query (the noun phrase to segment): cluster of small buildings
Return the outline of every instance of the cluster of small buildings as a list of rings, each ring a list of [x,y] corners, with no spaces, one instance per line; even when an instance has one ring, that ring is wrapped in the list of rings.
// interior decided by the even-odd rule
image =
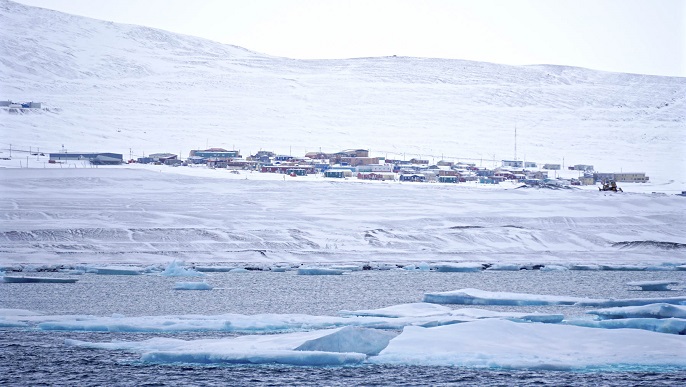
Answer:
[[[500,167],[490,168],[478,166],[474,163],[456,162],[442,160],[434,164],[422,159],[397,160],[380,157],[370,157],[368,151],[363,149],[354,149],[333,153],[314,152],[308,153],[303,157],[276,154],[269,151],[260,151],[253,155],[244,158],[239,151],[220,148],[211,148],[203,150],[191,150],[187,159],[181,160],[178,155],[170,153],[158,153],[127,161],[131,163],[139,163],[177,166],[204,165],[210,168],[223,168],[235,170],[251,170],[263,173],[274,173],[295,176],[318,174],[334,179],[355,178],[365,180],[415,182],[457,183],[474,181],[484,184],[495,184],[507,181],[516,181],[531,185],[550,184],[591,185],[613,181],[618,182],[646,182],[650,179],[643,173],[596,173],[592,165],[581,164],[569,166],[568,170],[579,171],[579,177],[567,180],[549,178],[549,171],[558,171],[563,168],[558,164],[544,164],[540,166],[535,162],[515,160],[502,160]],[[116,165],[124,163],[123,154],[109,153],[99,153],[63,152],[50,154],[50,163],[61,162],[67,160],[86,160],[95,165]]]
[[[579,171],[579,177],[568,180],[553,179],[549,178],[549,171],[558,171],[562,169],[561,164],[544,164],[540,166],[535,162],[516,160],[502,160],[500,167],[494,168],[481,167],[471,163],[446,161],[442,160],[434,164],[422,159],[397,160],[380,157],[370,157],[368,149],[351,149],[333,153],[310,152],[301,157],[282,155],[262,150],[253,155],[244,158],[239,151],[220,148],[210,148],[203,150],[192,150],[186,160],[179,159],[177,155],[168,153],[153,154],[130,162],[176,165],[202,164],[212,168],[224,168],[236,170],[252,170],[264,173],[274,173],[295,176],[318,174],[331,179],[354,178],[365,180],[419,182],[455,183],[475,181],[486,184],[494,184],[509,180],[522,182],[530,185],[549,183],[579,185],[592,185],[609,181],[624,182],[646,182],[650,179],[643,173],[596,173],[592,165],[580,164],[569,166],[568,170]]]

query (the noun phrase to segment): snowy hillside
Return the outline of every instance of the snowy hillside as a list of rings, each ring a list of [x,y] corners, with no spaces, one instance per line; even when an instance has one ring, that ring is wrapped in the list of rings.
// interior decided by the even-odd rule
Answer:
[[[137,156],[161,151],[188,154],[189,149],[217,146],[240,149],[244,155],[262,149],[297,155],[313,150],[336,151],[347,148],[369,148],[374,153],[391,157],[454,158],[458,157],[488,160],[514,157],[514,127],[518,131],[517,158],[540,162],[593,164],[600,171],[644,171],[656,184],[676,179],[676,184],[686,184],[686,78],[610,73],[578,68],[545,65],[513,66],[457,60],[396,57],[325,60],[296,60],[272,57],[233,46],[148,28],[94,20],[0,0],[0,100],[41,101],[52,111],[18,115],[0,113],[1,150],[34,147],[55,152],[63,146],[70,151],[108,151]]]

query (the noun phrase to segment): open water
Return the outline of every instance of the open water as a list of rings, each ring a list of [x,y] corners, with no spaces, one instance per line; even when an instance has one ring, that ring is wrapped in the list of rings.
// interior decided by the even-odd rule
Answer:
[[[396,304],[421,301],[424,292],[453,290],[472,287],[484,290],[600,298],[686,296],[683,286],[669,292],[639,292],[627,286],[625,282],[651,280],[685,280],[683,272],[566,271],[562,272],[529,271],[501,272],[451,273],[388,271],[365,271],[343,276],[299,276],[291,272],[214,273],[205,279],[216,288],[211,291],[173,291],[174,283],[187,279],[152,276],[107,276],[88,274],[79,277],[76,284],[16,284],[0,283],[0,308],[30,309],[50,314],[85,314],[108,316],[114,313],[130,316],[179,314],[262,313],[300,313],[316,315],[333,315],[339,310],[372,309]],[[213,332],[161,334],[144,333],[59,332],[30,329],[0,329],[0,385],[137,385],[270,385],[274,386],[293,385],[497,385],[506,386],[553,385],[686,386],[686,370],[675,370],[620,372],[588,372],[488,370],[451,367],[384,366],[372,365],[340,367],[244,366],[155,365],[139,362],[139,355],[121,351],[91,350],[64,346],[64,339],[104,342],[115,340],[137,341],[160,336],[187,339],[228,337],[231,333]],[[563,313],[566,317],[584,316],[586,309],[578,307],[493,307],[487,309]]]

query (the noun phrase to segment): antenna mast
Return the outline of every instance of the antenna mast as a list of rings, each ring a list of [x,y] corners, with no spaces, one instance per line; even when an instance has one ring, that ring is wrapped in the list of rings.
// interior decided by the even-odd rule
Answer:
[[[515,124],[514,135],[514,161],[517,161],[517,128]]]

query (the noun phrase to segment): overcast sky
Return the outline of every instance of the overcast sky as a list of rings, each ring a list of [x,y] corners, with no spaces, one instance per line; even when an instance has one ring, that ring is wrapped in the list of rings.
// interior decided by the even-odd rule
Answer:
[[[343,58],[393,55],[466,59],[509,64],[555,64],[579,66],[602,70],[662,75],[686,76],[686,0],[389,0],[76,0],[18,0],[23,3],[104,20],[142,25],[206,38],[273,55],[294,58]]]

